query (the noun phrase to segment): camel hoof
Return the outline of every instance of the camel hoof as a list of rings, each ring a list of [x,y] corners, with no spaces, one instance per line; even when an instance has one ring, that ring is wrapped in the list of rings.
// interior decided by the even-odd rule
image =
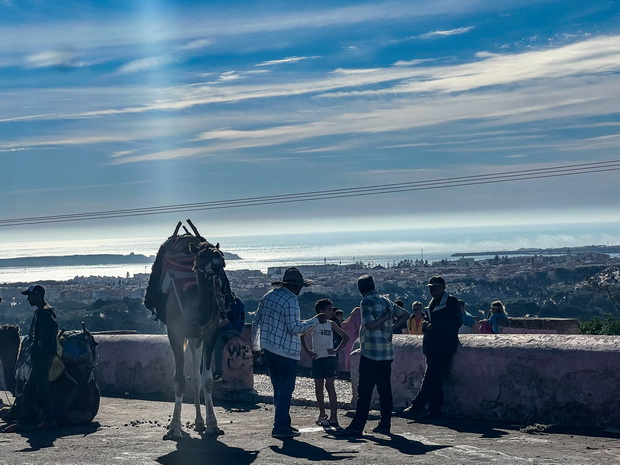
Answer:
[[[162,439],[165,440],[170,440],[177,441],[182,439],[183,437],[183,432],[181,431],[182,432],[173,431],[169,430],[163,437]]]
[[[202,435],[203,436],[218,437],[216,436],[224,435],[225,433],[222,429],[218,428],[214,428],[212,429],[208,429],[203,432]]]

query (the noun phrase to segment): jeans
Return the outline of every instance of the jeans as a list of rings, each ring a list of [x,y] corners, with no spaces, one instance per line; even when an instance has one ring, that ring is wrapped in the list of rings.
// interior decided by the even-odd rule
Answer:
[[[443,379],[449,371],[453,355],[451,352],[447,354],[427,355],[426,360],[426,368],[422,382],[418,393],[412,403],[414,410],[417,413],[422,411],[428,403],[431,414],[440,414],[443,401]]]
[[[41,413],[43,421],[55,421],[55,407],[52,398],[48,379],[51,360],[46,359],[40,360],[34,357],[31,360],[32,368],[31,372],[24,386],[20,401],[21,409],[19,421],[22,423],[37,423],[40,421],[39,409]]]
[[[289,412],[291,403],[292,394],[294,390],[295,386],[297,368],[298,360],[287,358],[268,351],[264,350],[264,357],[268,366],[270,378],[274,389],[274,404],[275,410],[274,431],[289,431],[291,427],[291,420]]]
[[[380,414],[381,412],[380,426],[385,427],[389,429],[391,425],[391,417],[393,406],[393,402],[391,386],[391,368],[392,360],[386,360],[376,361],[361,355],[359,367],[358,396],[355,415],[348,428],[358,431],[363,431],[365,425],[368,417],[373,390],[376,386],[380,399]]]

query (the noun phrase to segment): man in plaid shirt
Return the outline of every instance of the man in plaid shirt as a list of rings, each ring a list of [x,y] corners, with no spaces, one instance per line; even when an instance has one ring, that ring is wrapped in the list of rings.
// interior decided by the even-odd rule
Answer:
[[[358,278],[358,288],[363,298],[360,305],[361,309],[361,325],[359,335],[361,357],[360,358],[358,384],[358,396],[355,415],[351,423],[347,428],[335,434],[346,437],[359,437],[363,435],[363,431],[369,414],[372,393],[376,385],[380,400],[380,409],[381,417],[378,426],[374,428],[373,432],[390,435],[390,431],[393,403],[391,385],[391,365],[394,358],[394,350],[392,342],[392,333],[393,303],[376,292],[374,279],[367,274]]]
[[[300,335],[315,327],[321,318],[325,319],[325,314],[321,313],[306,321],[301,321],[298,296],[302,288],[310,285],[311,281],[305,280],[297,268],[291,267],[286,270],[282,280],[272,283],[276,288],[269,291],[262,297],[254,317],[252,327],[252,342],[254,351],[263,351],[263,356],[268,366],[270,377],[274,391],[275,416],[272,436],[278,438],[285,438],[294,437],[300,434],[297,429],[291,426],[291,419],[289,413],[292,395],[295,385],[297,366],[301,351],[301,342]]]

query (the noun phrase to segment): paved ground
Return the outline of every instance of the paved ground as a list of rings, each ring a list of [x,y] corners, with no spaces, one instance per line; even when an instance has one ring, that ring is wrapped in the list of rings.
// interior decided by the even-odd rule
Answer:
[[[620,463],[620,430],[596,431],[548,429],[531,427],[529,433],[520,430],[520,426],[462,420],[444,419],[433,424],[416,423],[395,416],[392,437],[370,433],[377,422],[377,416],[371,416],[364,438],[352,440],[339,439],[314,424],[318,411],[311,405],[295,405],[291,412],[294,423],[303,432],[300,437],[284,441],[270,437],[273,409],[271,404],[223,405],[216,408],[219,425],[225,432],[224,436],[202,438],[189,428],[193,420],[192,405],[185,405],[182,413],[188,435],[179,442],[161,440],[172,411],[172,403],[131,399],[104,397],[95,423],[84,426],[64,427],[52,432],[34,432],[25,434],[0,434],[0,464],[22,465],[29,464],[79,464],[92,465],[131,464],[193,465],[202,464],[292,464],[314,462],[333,462],[373,464],[510,464],[530,464],[595,465]],[[312,380],[300,378],[301,392],[312,392]],[[346,426],[350,420],[344,411],[340,423]],[[309,400],[298,397],[298,403],[313,404]]]

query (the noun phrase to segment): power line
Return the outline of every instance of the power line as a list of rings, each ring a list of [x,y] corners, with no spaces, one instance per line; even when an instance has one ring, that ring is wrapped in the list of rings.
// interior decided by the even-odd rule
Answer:
[[[376,185],[295,193],[204,202],[192,203],[92,212],[19,218],[0,220],[0,227],[95,220],[116,218],[145,216],[203,210],[211,210],[303,202],[343,198],[358,197],[424,190],[451,188],[484,184],[498,183],[608,172],[620,170],[620,160],[584,163],[533,169],[505,171],[485,174]]]

